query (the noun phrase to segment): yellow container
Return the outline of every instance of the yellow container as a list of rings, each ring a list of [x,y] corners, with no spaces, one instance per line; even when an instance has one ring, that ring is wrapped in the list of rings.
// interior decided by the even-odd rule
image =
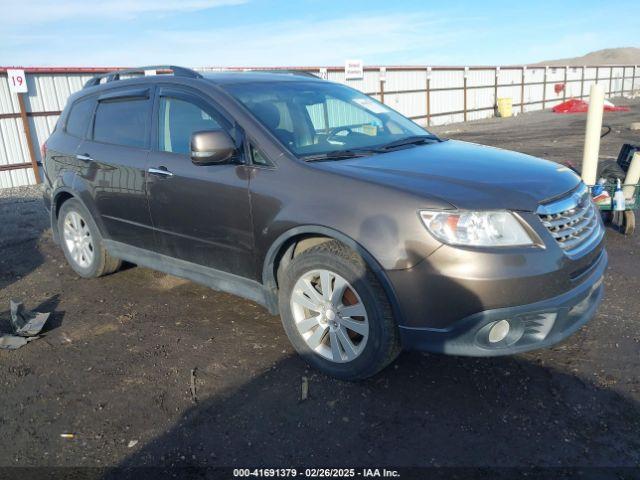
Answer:
[[[497,98],[497,115],[504,118],[512,116],[512,98]]]

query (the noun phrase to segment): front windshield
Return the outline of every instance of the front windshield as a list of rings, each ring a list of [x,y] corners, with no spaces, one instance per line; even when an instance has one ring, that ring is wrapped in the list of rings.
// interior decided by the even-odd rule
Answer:
[[[361,151],[378,148],[388,144],[410,138],[432,136],[427,131],[403,116],[370,97],[343,85],[326,82],[310,81],[291,82],[281,82],[232,84],[224,87],[243,104],[292,152],[299,157],[306,157],[350,151]]]

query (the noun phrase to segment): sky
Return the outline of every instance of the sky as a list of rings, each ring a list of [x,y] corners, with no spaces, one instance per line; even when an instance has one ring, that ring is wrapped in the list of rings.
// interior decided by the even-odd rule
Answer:
[[[47,66],[131,66],[157,64],[175,64],[189,66],[317,66],[342,65],[346,59],[362,59],[366,65],[510,65],[577,56],[599,49],[640,45],[640,30],[636,27],[640,12],[640,1],[613,0],[607,1],[498,1],[366,0],[98,0],[0,0],[0,65]]]

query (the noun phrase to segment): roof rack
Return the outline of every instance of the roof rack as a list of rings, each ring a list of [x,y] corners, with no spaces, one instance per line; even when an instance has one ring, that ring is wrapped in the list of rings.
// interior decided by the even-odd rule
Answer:
[[[304,76],[313,78],[320,79],[318,76],[308,71],[303,70],[281,69],[261,69],[250,69],[249,71],[253,72],[262,73],[266,73],[283,74]]]
[[[166,71],[173,71],[174,76],[178,76],[192,78],[203,78],[201,74],[193,70],[188,68],[170,65],[157,65],[153,66],[145,66],[134,68],[119,70],[95,76],[86,82],[83,88],[99,85],[102,79],[105,79],[105,83],[119,80],[121,75],[125,74],[142,73],[147,70]]]

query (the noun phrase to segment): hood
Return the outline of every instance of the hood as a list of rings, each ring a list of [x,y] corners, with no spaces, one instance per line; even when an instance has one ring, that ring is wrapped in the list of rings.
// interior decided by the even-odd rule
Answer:
[[[460,141],[449,140],[442,142],[398,150],[387,153],[346,160],[319,162],[317,165],[332,171],[444,201],[459,209],[505,209],[525,211],[534,211],[541,202],[557,197],[575,188],[580,181],[579,177],[569,169],[556,163],[519,153]]]

